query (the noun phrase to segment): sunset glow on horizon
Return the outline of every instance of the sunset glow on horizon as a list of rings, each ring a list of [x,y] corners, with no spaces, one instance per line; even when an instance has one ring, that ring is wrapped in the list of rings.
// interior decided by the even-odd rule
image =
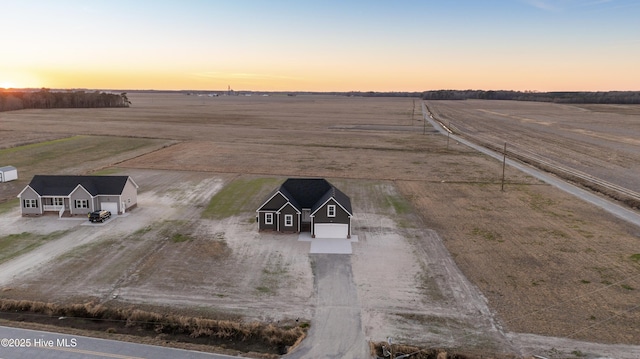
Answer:
[[[640,3],[628,0],[512,0],[486,2],[473,0],[433,1],[424,0],[402,1],[179,1],[26,1],[4,3],[0,16],[0,30],[6,35],[0,55],[0,87],[186,90],[226,90],[228,85],[237,90],[270,91],[417,91],[445,89],[576,91],[640,90],[640,45],[639,34]]]

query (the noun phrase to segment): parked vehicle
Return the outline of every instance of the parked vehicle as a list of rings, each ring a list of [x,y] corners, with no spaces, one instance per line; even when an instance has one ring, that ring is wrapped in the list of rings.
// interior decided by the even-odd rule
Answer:
[[[97,210],[99,211],[90,212],[88,216],[90,221],[94,223],[97,222],[101,222],[101,223],[105,221],[111,217],[111,212],[106,210]]]

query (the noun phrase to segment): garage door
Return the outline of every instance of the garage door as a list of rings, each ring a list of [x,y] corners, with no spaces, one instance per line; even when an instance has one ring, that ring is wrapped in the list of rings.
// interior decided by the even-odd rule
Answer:
[[[348,224],[315,224],[315,228],[314,232],[316,238],[348,238]]]
[[[101,204],[101,209],[110,211],[112,215],[117,215],[118,213],[118,207],[116,202],[104,202],[102,203]]]

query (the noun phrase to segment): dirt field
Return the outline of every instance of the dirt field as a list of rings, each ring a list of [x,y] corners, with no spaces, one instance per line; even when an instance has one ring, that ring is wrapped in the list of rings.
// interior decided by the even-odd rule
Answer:
[[[231,97],[210,98],[172,94],[130,94],[134,106],[128,109],[63,110],[2,112],[2,130],[18,140],[6,146],[20,145],[27,138],[44,141],[41,148],[60,155],[69,141],[101,142],[110,140],[139,144],[105,158],[85,158],[90,151],[81,151],[71,161],[24,163],[20,173],[84,173],[108,167],[103,173],[131,174],[140,186],[138,210],[95,229],[54,218],[20,218],[13,202],[0,209],[0,241],[12,234],[68,231],[63,240],[50,240],[30,252],[34,261],[37,253],[61,253],[58,259],[37,269],[0,276],[1,297],[64,301],[98,300],[105,303],[150,304],[175,310],[177,306],[193,313],[237,316],[270,322],[293,317],[312,318],[313,275],[308,255],[308,244],[291,235],[258,234],[253,217],[262,197],[287,176],[323,176],[351,196],[355,211],[354,230],[361,240],[353,245],[352,266],[362,310],[362,321],[367,339],[384,340],[391,335],[396,341],[420,345],[565,357],[603,349],[544,337],[557,336],[583,341],[640,345],[638,300],[640,288],[639,230],[548,186],[507,167],[507,191],[500,192],[501,164],[422,127],[419,101],[411,99],[382,99],[311,96]],[[595,119],[603,113],[616,112],[618,107],[575,108],[545,104],[514,103],[511,115],[541,121],[546,118],[573,119],[574,111],[592,119],[585,128],[576,120],[554,126],[594,143],[571,152],[553,152],[576,163],[594,163],[579,169],[586,171],[608,161],[602,153],[612,142],[601,137],[621,132],[639,116],[630,109],[612,114],[606,131],[596,137]],[[236,195],[242,204],[233,214],[201,218],[211,198],[239,180],[256,187]],[[435,105],[440,114],[467,116],[470,104],[441,102]],[[610,180],[631,178],[636,165],[632,160],[627,167],[609,163]],[[630,134],[615,156],[630,158],[639,150]],[[0,152],[0,161],[9,162],[32,147],[13,147],[14,152]],[[501,119],[501,123],[519,123],[504,129],[516,133],[533,122]],[[528,131],[551,144],[556,132]],[[16,188],[2,188],[2,198],[16,197]],[[479,119],[463,125],[486,131]],[[484,113],[507,111],[483,106]],[[617,357],[630,357],[626,346]]]
[[[636,191],[640,193],[640,157],[637,152],[640,147],[640,105],[566,105],[529,102],[467,100],[469,101],[429,101],[429,106],[435,115],[463,131],[487,140],[501,147],[506,141],[509,148],[521,149],[561,164]]]

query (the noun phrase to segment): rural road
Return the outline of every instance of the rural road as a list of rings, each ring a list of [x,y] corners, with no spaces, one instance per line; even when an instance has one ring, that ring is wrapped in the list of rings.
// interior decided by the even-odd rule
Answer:
[[[193,359],[230,359],[238,357],[185,350],[127,342],[86,337],[31,330],[4,327],[0,327],[0,359],[67,359],[96,358],[139,359],[172,359],[176,358]],[[14,341],[18,340],[17,346]]]
[[[601,208],[619,218],[640,227],[640,215],[636,212],[580,188],[545,172],[513,160],[506,158],[506,164],[532,176],[580,199]],[[470,142],[456,135],[450,134],[450,138],[478,151],[503,162],[503,154],[488,149]],[[442,134],[446,135],[449,133],[441,125],[431,118],[424,102],[422,104],[423,118],[431,123],[432,126]]]
[[[360,307],[354,282],[351,265],[351,256],[344,254],[310,254],[315,275],[316,299],[316,307],[308,337],[296,348],[284,358],[289,359],[314,358],[353,358],[362,359],[371,357],[366,339],[363,333],[360,312]]]

